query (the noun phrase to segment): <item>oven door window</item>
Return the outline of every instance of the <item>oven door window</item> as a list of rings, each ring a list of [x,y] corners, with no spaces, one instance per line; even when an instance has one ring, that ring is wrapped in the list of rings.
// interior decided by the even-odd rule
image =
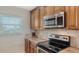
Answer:
[[[63,25],[64,21],[63,22],[63,17],[61,16],[59,17],[57,17],[57,25]]]

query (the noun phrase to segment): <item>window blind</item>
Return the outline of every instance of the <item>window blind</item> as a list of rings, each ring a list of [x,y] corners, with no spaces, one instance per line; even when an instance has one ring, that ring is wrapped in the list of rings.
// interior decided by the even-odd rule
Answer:
[[[22,33],[23,29],[23,25],[22,18],[21,17],[13,16],[9,16],[4,15],[0,16],[0,34],[11,34],[18,33]]]

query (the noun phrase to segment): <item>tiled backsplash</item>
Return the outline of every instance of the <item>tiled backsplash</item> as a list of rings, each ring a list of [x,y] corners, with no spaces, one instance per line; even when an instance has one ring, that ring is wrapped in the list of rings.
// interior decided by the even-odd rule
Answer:
[[[72,30],[60,29],[48,29],[50,30],[46,29],[44,30],[42,30],[38,31],[38,36],[44,39],[48,39],[48,34],[52,33],[55,34],[67,35],[71,37],[71,45],[72,47],[76,47],[79,48],[79,30]]]

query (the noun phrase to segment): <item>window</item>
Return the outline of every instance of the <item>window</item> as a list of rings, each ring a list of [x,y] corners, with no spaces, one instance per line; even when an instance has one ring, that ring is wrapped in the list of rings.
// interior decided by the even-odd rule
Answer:
[[[22,18],[14,16],[0,16],[0,31],[1,35],[3,32],[4,34],[7,33],[7,34],[12,33],[10,34],[15,33],[21,33],[23,29],[22,24]]]

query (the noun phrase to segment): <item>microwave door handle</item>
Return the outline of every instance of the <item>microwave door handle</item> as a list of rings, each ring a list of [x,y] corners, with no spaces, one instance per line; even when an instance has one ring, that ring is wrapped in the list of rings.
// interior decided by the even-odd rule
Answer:
[[[56,27],[56,21],[54,19],[54,24]]]
[[[57,16],[55,19],[55,24],[57,27]]]

